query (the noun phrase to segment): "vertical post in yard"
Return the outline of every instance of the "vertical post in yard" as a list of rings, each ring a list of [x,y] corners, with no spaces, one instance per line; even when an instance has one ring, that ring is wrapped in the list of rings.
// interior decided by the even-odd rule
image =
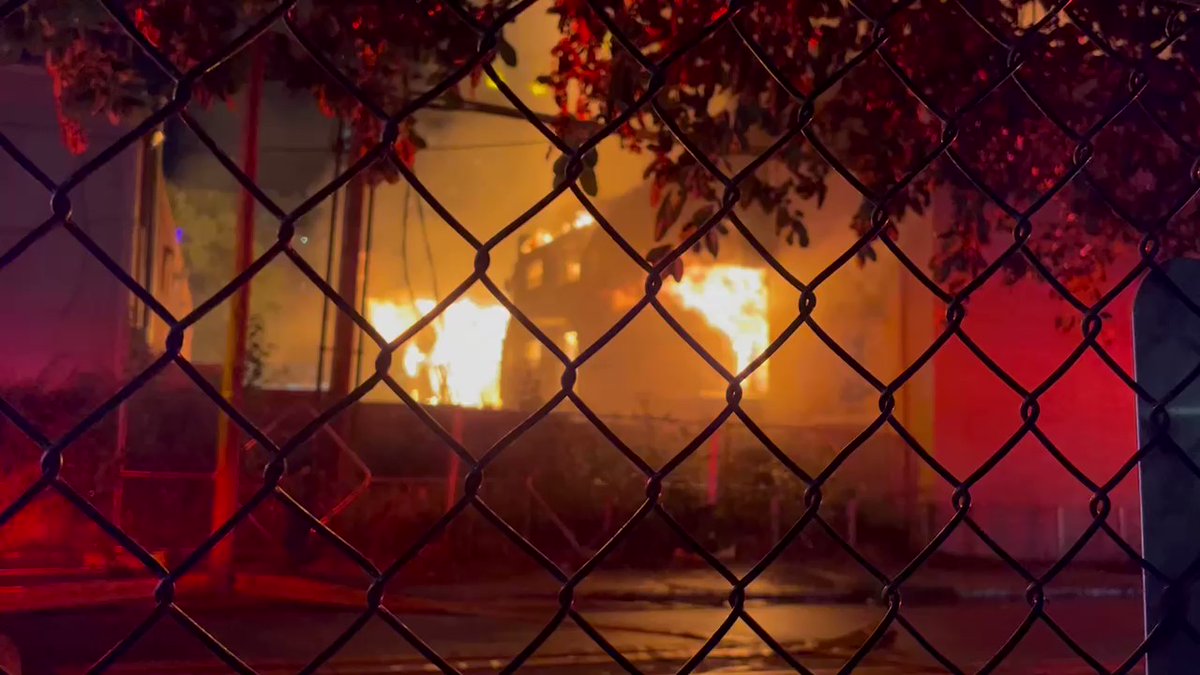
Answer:
[[[365,244],[363,251],[360,278],[361,296],[358,306],[359,312],[365,316],[367,312],[369,275],[375,210],[376,188],[373,184],[369,189],[367,202]],[[360,332],[356,351],[354,385],[358,386],[362,381],[362,370],[367,336]]]
[[[782,536],[782,515],[781,500],[778,494],[772,494],[769,504],[769,511],[771,540],[772,544],[779,541]]]
[[[709,439],[708,456],[707,488],[706,493],[708,506],[713,507],[717,505],[719,498],[720,447],[724,426],[716,429]]]
[[[858,529],[858,498],[856,493],[847,501],[846,508],[847,534],[847,541],[851,547],[857,548],[859,543]]]
[[[1056,507],[1056,555],[1061,557],[1065,554],[1070,544],[1068,537],[1066,508],[1060,505]]]
[[[457,501],[457,490],[461,469],[460,464],[461,460],[457,453],[451,452],[448,466],[446,484],[446,510],[449,511]],[[464,410],[462,406],[454,406],[452,413],[451,435],[459,444],[465,447],[465,427]]]
[[[331,304],[327,297],[322,299],[321,329],[318,350],[315,385],[315,398],[319,404],[324,386],[325,363],[328,331],[328,316]],[[336,190],[331,197],[324,280],[328,282],[332,281],[336,238],[341,190]],[[344,152],[344,123],[339,119],[336,131],[336,137],[333,148],[334,161],[333,179],[341,175]]]
[[[362,244],[364,205],[367,181],[359,174],[352,178],[345,187],[341,249],[339,255],[337,293],[352,307],[356,307],[360,288],[363,248]],[[328,392],[328,404],[332,405],[349,394],[352,387],[356,325],[348,313],[335,307],[334,330],[330,368],[330,384]],[[326,441],[315,448],[314,466],[318,472],[318,493],[324,487],[335,485],[342,470],[342,456],[336,443]],[[352,411],[345,411],[331,422],[330,428],[347,444],[354,445],[353,422]],[[358,158],[356,150],[347,161],[352,164]],[[356,139],[351,141],[351,147],[357,149]]]
[[[224,525],[237,510],[241,444],[237,427],[227,415],[219,415],[217,456],[214,477],[212,520],[214,530]],[[225,364],[223,370],[221,394],[237,408],[243,399],[250,301],[250,290],[247,282],[234,293],[228,326]],[[251,46],[252,65],[248,83],[246,112],[243,121],[243,139],[242,170],[251,181],[257,181],[259,157],[259,132],[265,64],[265,54],[260,42]],[[251,193],[243,189],[240,196],[236,237],[235,274],[240,274],[248,267],[253,257],[256,203]],[[210,553],[210,568],[213,582],[220,591],[232,590],[234,578],[233,558],[234,552],[234,534],[230,531]]]
[[[359,175],[350,180],[345,189],[342,237],[338,274],[337,293],[352,307],[357,305],[361,265],[364,206],[366,187],[365,179]],[[335,311],[329,395],[332,402],[345,396],[350,392],[353,370],[356,325],[350,315],[339,309]]]
[[[1151,574],[1143,574],[1146,631],[1166,621],[1147,655],[1146,675],[1179,675],[1196,672],[1196,664],[1200,662],[1200,646],[1178,627],[1182,620],[1200,626],[1200,578],[1179,578],[1200,556],[1200,540],[1195,536],[1200,518],[1200,482],[1187,467],[1180,451],[1193,462],[1200,462],[1200,383],[1193,382],[1184,388],[1161,409],[1138,396],[1138,445],[1152,448],[1140,461],[1139,470],[1142,511],[1142,554],[1156,569],[1177,582],[1169,588]],[[1150,275],[1139,290],[1134,307],[1134,335],[1135,369],[1138,384],[1153,398],[1159,401],[1182,384],[1184,379],[1200,360],[1200,320],[1160,278]],[[1200,260],[1174,260],[1165,266],[1165,274],[1192,302],[1200,302]]]

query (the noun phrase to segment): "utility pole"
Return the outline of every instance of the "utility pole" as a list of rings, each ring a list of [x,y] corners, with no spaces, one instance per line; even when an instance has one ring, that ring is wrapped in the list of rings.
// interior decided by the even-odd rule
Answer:
[[[363,252],[363,223],[366,187],[366,180],[360,175],[350,180],[345,189],[342,236],[336,292],[353,308],[358,304]],[[339,309],[335,314],[330,377],[329,400],[336,401],[350,393],[353,372],[355,333],[357,328],[350,315]]]
[[[352,307],[357,307],[362,281],[363,257],[363,231],[364,211],[367,180],[359,174],[349,181],[345,187],[342,231],[336,291]],[[357,326],[347,312],[334,308],[335,313],[332,352],[330,362],[330,382],[326,405],[332,405],[349,394],[353,386],[353,374]],[[318,453],[311,460],[323,487],[335,484],[342,469],[338,444],[331,442],[317,443],[311,451]],[[355,410],[344,410],[330,425],[330,430],[348,444],[353,444],[353,423]],[[352,139],[351,148],[358,146]]]
[[[221,415],[219,419],[218,443],[214,481],[212,524],[214,531],[224,525],[234,514],[238,505],[238,485],[241,466],[240,455],[241,440],[237,427],[229,416]],[[244,397],[245,373],[250,302],[250,290],[247,282],[233,294],[228,329],[221,393],[236,408],[240,408]],[[265,69],[265,54],[261,41],[250,46],[252,62],[246,97],[247,101],[243,127],[242,170],[251,181],[257,181],[259,160],[259,132]],[[248,190],[242,189],[237,216],[235,274],[239,274],[249,266],[253,258],[256,202]],[[232,591],[234,580],[234,535],[231,530],[210,553],[210,572],[217,591]]]

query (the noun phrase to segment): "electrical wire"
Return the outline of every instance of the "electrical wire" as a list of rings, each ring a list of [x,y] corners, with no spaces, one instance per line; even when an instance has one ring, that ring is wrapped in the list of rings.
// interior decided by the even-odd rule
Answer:
[[[437,269],[434,263],[432,250],[423,210],[422,200],[417,199],[417,208],[418,218],[422,234],[427,261],[430,270],[433,294],[435,302],[440,302],[441,298],[438,286]]]
[[[401,218],[401,231],[402,235],[401,246],[401,253],[403,268],[403,276],[409,299],[410,304],[415,310],[417,301],[411,278],[410,267],[410,261],[408,251],[409,227],[409,210],[412,192],[412,186],[406,183],[406,187]]]

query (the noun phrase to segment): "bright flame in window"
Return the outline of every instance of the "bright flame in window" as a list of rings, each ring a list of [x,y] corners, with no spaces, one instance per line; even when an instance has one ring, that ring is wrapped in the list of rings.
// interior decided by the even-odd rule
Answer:
[[[666,290],[686,308],[701,315],[707,323],[727,338],[736,359],[734,373],[740,373],[767,348],[769,342],[768,307],[765,270],[740,266],[719,264],[707,266],[686,265],[682,279],[677,283],[669,283]],[[767,363],[762,363],[747,380],[748,390],[760,393],[766,391],[768,382]]]
[[[579,355],[579,337],[577,331],[566,331],[563,336],[563,346],[565,355],[571,360],[575,360]]]
[[[543,246],[550,244],[558,237],[569,233],[575,230],[587,229],[597,224],[595,218],[586,211],[579,211],[572,222],[563,224],[557,232],[550,230],[539,230],[523,241],[520,248],[521,252],[527,254]]]
[[[435,333],[432,345],[427,350],[418,345],[420,333],[401,347],[400,359],[405,375],[418,381],[415,398],[424,403],[456,405],[475,408],[493,408],[502,405],[499,386],[503,345],[510,314],[502,305],[480,305],[464,297],[452,304],[427,327]],[[437,305],[432,299],[418,299],[415,306],[370,298],[368,302],[368,319],[385,339],[394,340]]]

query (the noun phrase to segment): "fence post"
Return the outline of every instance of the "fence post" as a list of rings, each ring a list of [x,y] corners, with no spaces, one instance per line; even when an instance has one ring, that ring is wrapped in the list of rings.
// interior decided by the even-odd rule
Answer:
[[[771,496],[769,509],[771,538],[772,545],[780,541],[782,534],[782,525],[781,500],[778,494],[774,494]]]
[[[858,500],[857,496],[852,496],[847,502],[845,511],[846,515],[848,535],[848,542],[853,548],[858,548]]]
[[[707,504],[711,506],[716,506],[719,499],[720,448],[724,427],[718,427],[710,437],[708,447],[707,484],[706,488]]]
[[[1155,411],[1156,405],[1138,397],[1138,426],[1139,446],[1153,445],[1153,449],[1143,457],[1139,465],[1142,508],[1143,555],[1149,562],[1173,580],[1186,571],[1200,553],[1196,533],[1200,517],[1200,482],[1176,455],[1181,450],[1194,462],[1200,461],[1200,387],[1193,383],[1183,388],[1164,410]],[[1152,273],[1139,289],[1134,308],[1134,344],[1138,384],[1157,401],[1175,389],[1200,360],[1200,318],[1182,304],[1169,286]],[[1183,597],[1167,598],[1168,588],[1154,576],[1144,573],[1144,611],[1147,633],[1162,621],[1177,622],[1182,619],[1200,626],[1200,599],[1195,578],[1180,580],[1172,593],[1181,593]],[[1147,675],[1173,675],[1195,672],[1195,665],[1200,662],[1200,647],[1186,633],[1167,624],[1147,656]],[[1166,276],[1192,300],[1200,299],[1200,261],[1176,260],[1165,265]],[[1181,608],[1179,615],[1168,614],[1167,607]]]
[[[1066,508],[1062,505],[1056,506],[1056,555],[1062,557],[1066,552],[1068,547],[1067,516]]]
[[[446,495],[445,506],[447,512],[451,511],[458,500],[458,486],[461,469],[461,461],[459,455],[455,452],[450,452],[450,456],[448,461],[445,491]],[[464,410],[462,406],[454,406],[452,412],[451,435],[460,446],[465,446],[465,425]]]

